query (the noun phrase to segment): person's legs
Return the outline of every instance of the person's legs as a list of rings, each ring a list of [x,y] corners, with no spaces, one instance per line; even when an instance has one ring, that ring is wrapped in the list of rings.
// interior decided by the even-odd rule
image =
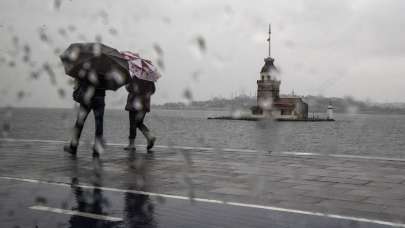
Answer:
[[[135,150],[135,146],[136,130],[136,113],[131,111],[129,111],[129,124],[130,122],[129,131],[129,142],[128,146],[123,149],[127,150]]]
[[[93,102],[93,106],[92,107],[95,120],[95,144],[92,152],[97,153],[102,151],[104,146],[103,133],[103,122],[105,107],[104,97],[95,97]]]
[[[77,149],[82,131],[85,121],[88,115],[91,110],[90,108],[81,104],[78,111],[77,118],[76,122],[75,123],[72,134],[72,138],[69,145],[64,147],[64,150],[72,154],[76,154]]]
[[[137,117],[137,126],[143,134],[147,140],[147,150],[150,150],[154,145],[156,139],[157,138],[153,136],[148,128],[144,123],[144,119],[146,114],[146,112],[138,112]]]

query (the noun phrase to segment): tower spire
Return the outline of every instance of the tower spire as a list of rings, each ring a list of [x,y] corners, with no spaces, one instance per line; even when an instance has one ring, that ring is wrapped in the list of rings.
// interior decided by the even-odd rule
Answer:
[[[271,57],[271,24],[269,24],[269,36],[267,40],[269,43],[268,49],[269,53],[268,52],[268,57]]]

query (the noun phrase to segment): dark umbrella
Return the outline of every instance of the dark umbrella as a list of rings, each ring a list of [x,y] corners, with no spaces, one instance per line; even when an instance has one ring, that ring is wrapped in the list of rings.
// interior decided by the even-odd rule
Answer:
[[[111,90],[115,90],[129,82],[130,76],[128,69],[128,62],[117,50],[100,43],[74,43],[69,46],[61,55],[60,57],[62,61],[66,74],[74,78],[87,81],[91,84],[98,88],[102,88]]]

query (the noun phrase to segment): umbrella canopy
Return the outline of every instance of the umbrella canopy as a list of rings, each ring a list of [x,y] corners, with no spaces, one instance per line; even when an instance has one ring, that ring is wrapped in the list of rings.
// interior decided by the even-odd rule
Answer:
[[[156,82],[161,76],[157,69],[152,63],[150,60],[147,60],[140,57],[137,53],[133,53],[129,51],[126,51],[121,53],[123,57],[127,60],[128,60],[128,64],[129,72],[131,77],[136,77],[139,79],[154,82]]]
[[[60,58],[62,61],[66,74],[74,78],[87,81],[91,84],[98,88],[102,88],[110,90],[116,90],[127,83],[130,78],[128,62],[117,50],[100,43],[73,43],[61,54]]]

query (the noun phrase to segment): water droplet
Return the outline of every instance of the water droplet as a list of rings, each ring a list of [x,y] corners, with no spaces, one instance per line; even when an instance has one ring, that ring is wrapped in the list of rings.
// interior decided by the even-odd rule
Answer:
[[[76,47],[74,47],[69,53],[69,60],[72,61],[76,61],[80,54],[80,48]]]
[[[106,77],[111,80],[111,79],[117,83],[119,85],[120,85],[124,84],[126,76],[125,74],[118,70],[114,69],[112,70],[106,74]]]
[[[157,64],[161,70],[164,70],[165,66],[164,63],[163,58],[159,58],[158,60],[157,58]]]
[[[88,81],[90,81],[92,84],[97,86],[99,83],[99,81],[97,73],[93,70],[91,71],[90,71],[87,77]]]
[[[201,36],[198,36],[196,39],[196,41],[200,50],[202,51],[200,52],[205,52],[207,47],[206,48],[206,43],[205,39]]]
[[[35,202],[41,204],[47,204],[47,199],[45,197],[39,196],[35,198]]]
[[[32,72],[31,71],[30,76],[31,78],[36,80],[37,79],[39,78],[40,74],[39,72],[34,72],[36,71]]]
[[[101,19],[103,24],[105,25],[108,24],[108,18],[109,20],[108,15],[108,13],[106,11],[102,10],[101,10],[98,15],[99,15]]]
[[[19,38],[17,36],[13,36],[12,41],[15,47],[18,48],[19,44]]]
[[[49,37],[48,36],[45,31],[45,27],[41,27],[38,31],[39,31],[40,40],[46,43],[51,43],[51,41]]]
[[[63,28],[59,28],[58,31],[59,34],[64,37],[67,37],[67,31]]]
[[[62,52],[63,51],[59,48],[55,48],[54,51],[55,55],[60,55]]]
[[[191,102],[193,99],[192,91],[190,89],[186,88],[183,92],[183,97],[187,99],[187,100]]]
[[[65,98],[66,94],[65,90],[63,88],[59,88],[58,91],[58,93],[61,98]]]
[[[100,35],[96,35],[95,37],[95,41],[99,43],[103,42],[102,41],[102,36]]]
[[[76,27],[74,25],[70,25],[67,27],[70,32],[75,32],[76,31]]]
[[[61,6],[62,2],[62,0],[54,0],[54,8],[55,10],[59,10]]]
[[[83,99],[85,104],[88,104],[86,105],[90,104],[91,100],[93,97],[95,92],[95,88],[93,86],[89,86],[91,87],[88,87],[86,91]]]
[[[97,57],[101,55],[101,44],[97,43],[95,44],[94,44],[92,48],[93,48],[92,51],[93,49],[93,54]],[[98,41],[98,38],[96,37],[97,42],[100,42],[101,42],[101,35],[100,37],[100,41]]]
[[[11,131],[11,124],[8,122],[6,122],[2,124],[2,133],[4,137],[7,137],[8,136],[10,131]]]
[[[9,210],[7,214],[9,218],[10,217],[13,217],[15,214],[14,210]]]
[[[24,98],[25,96],[26,95],[24,91],[18,91],[17,96],[18,100],[20,100]]]
[[[118,32],[115,28],[110,28],[109,31],[110,34],[114,36],[115,36],[119,33]]]
[[[155,52],[160,56],[164,54],[163,51],[163,50],[160,46],[159,44],[154,44],[153,49],[154,47]]]
[[[194,81],[199,81],[199,76],[200,78],[201,71],[197,70],[199,71],[195,71],[192,73],[192,77]]]
[[[171,24],[172,21],[171,18],[167,17],[163,17],[162,20],[163,22],[167,24]]]
[[[53,70],[49,64],[50,63],[44,63],[43,66],[44,71],[47,73],[50,79],[51,84],[55,85],[57,84],[56,77],[56,76]]]

